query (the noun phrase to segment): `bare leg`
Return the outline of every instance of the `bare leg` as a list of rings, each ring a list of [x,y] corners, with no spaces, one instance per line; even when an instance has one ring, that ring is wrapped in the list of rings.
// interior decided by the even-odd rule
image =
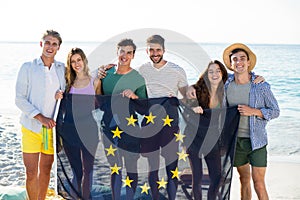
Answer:
[[[49,155],[41,153],[40,155],[39,170],[39,176],[38,180],[39,184],[39,200],[44,200],[46,196],[50,179],[50,174],[54,157],[53,155]]]
[[[266,167],[252,167],[252,177],[254,185],[255,190],[259,199],[260,200],[268,200],[269,198],[267,192],[265,183],[265,179]]]
[[[250,165],[248,164],[247,164],[237,167],[237,171],[238,171],[240,177],[241,189],[241,200],[251,200],[251,188],[250,179],[251,181]]]
[[[27,194],[30,200],[37,200],[38,198],[38,191],[39,186],[38,177],[38,167],[39,157],[39,153],[23,153],[23,161],[25,166],[26,172],[26,188]]]

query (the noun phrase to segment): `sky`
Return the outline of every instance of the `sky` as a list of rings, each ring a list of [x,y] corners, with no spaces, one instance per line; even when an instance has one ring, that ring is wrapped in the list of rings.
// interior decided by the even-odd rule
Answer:
[[[145,28],[153,28],[166,29],[177,32],[184,35],[197,42],[206,43],[227,43],[240,42],[244,43],[283,44],[300,44],[300,1],[296,0],[251,0],[246,1],[242,0],[180,0],[79,0],[53,0],[49,1],[39,0],[2,0],[0,6],[0,41],[39,41],[44,30],[51,29],[57,30],[62,36],[64,41],[105,41],[116,35],[129,31]]]

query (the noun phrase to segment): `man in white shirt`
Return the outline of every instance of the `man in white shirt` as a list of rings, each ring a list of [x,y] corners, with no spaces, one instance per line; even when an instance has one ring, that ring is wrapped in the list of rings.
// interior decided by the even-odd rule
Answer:
[[[17,106],[22,112],[20,122],[22,126],[22,144],[23,160],[26,170],[26,189],[29,200],[40,200],[45,199],[50,179],[50,174],[54,157],[54,152],[52,134],[52,129],[56,124],[53,118],[56,103],[55,94],[58,90],[64,90],[65,86],[65,79],[64,77],[65,67],[63,63],[55,61],[54,58],[61,45],[62,40],[58,32],[51,30],[47,30],[44,34],[40,43],[40,47],[42,47],[42,55],[31,62],[24,63],[20,69],[16,84],[16,95],[15,102]]]
[[[148,96],[149,98],[172,97],[177,97],[179,91],[184,98],[185,96],[188,85],[186,74],[183,68],[171,62],[164,60],[163,56],[165,52],[164,38],[159,35],[152,35],[147,40],[147,53],[152,62],[144,63],[138,70],[140,74],[144,77],[146,84]],[[178,183],[177,178],[172,179],[172,171],[176,170],[178,163],[178,144],[175,140],[174,133],[178,133],[179,129],[178,124],[178,115],[177,108],[174,106],[167,110],[166,113],[174,116],[174,120],[170,125],[172,126],[165,126],[161,128],[161,130],[154,135],[149,137],[144,135],[141,144],[141,151],[143,156],[147,157],[149,165],[149,175],[148,179],[152,194],[152,199],[159,199],[159,191],[157,182],[160,181],[158,175],[160,154],[164,157],[166,166],[166,171],[168,178],[167,188],[168,198],[171,200],[176,198],[176,194]]]

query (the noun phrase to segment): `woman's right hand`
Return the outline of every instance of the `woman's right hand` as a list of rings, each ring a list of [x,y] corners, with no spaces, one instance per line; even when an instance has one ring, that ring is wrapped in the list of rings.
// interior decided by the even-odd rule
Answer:
[[[198,107],[193,107],[192,109],[194,112],[199,114],[203,114],[203,110],[201,106],[196,106]]]

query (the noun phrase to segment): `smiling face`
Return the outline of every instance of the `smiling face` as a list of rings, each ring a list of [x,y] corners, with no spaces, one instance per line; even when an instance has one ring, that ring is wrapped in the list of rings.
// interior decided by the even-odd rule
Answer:
[[[53,60],[55,56],[60,47],[59,44],[60,44],[58,39],[54,37],[49,35],[44,38],[43,41],[40,42],[40,46],[43,48],[42,55],[43,56],[47,58],[52,58]]]
[[[156,43],[151,43],[147,45],[147,53],[149,57],[152,61],[155,65],[156,64],[160,63],[163,59],[163,55],[165,51],[161,45]]]
[[[118,54],[118,65],[121,66],[130,66],[131,61],[134,57],[134,50],[133,46],[120,46],[118,49],[117,56]]]
[[[71,66],[72,68],[76,73],[77,74],[85,72],[85,69],[86,65],[85,67],[84,62],[82,58],[79,54],[76,54],[72,55],[72,56],[70,60]]]
[[[231,55],[230,59],[231,65],[231,67],[234,72],[239,74],[248,73],[248,69],[250,65],[250,60],[248,58],[247,54],[243,51],[239,51]]]
[[[210,64],[210,65],[208,69],[208,78],[211,85],[214,86],[212,85],[218,86],[222,80],[222,72],[219,65],[214,63]]]

